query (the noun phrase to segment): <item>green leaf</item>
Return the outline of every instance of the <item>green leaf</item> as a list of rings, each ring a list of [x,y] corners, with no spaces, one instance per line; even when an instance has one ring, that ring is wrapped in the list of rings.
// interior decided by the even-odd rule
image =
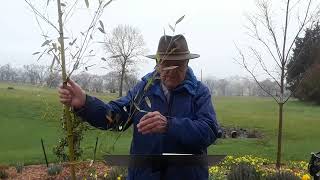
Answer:
[[[104,30],[104,25],[102,21],[100,19],[99,21],[100,25],[103,30]]]
[[[184,15],[178,19],[175,24],[178,24],[179,23],[184,19],[185,15]]]
[[[50,49],[47,51],[48,54],[55,49],[54,48],[54,47]]]
[[[106,61],[108,61],[103,57],[102,56],[101,60]]]
[[[127,109],[125,105],[123,108],[123,109],[126,113],[127,111]]]
[[[144,89],[145,92],[149,87],[149,86],[153,84],[153,79],[151,78],[150,77],[147,81],[147,83]]]
[[[50,43],[52,40],[47,40],[44,42],[43,43],[41,46],[42,47]]]
[[[85,0],[86,7],[89,8],[89,0]]]
[[[75,39],[71,42],[69,42],[70,47],[71,46],[76,42],[77,38]]]
[[[170,67],[166,67],[161,70],[165,70],[164,71],[175,69],[179,67],[177,66],[168,66]]]
[[[175,32],[175,29],[169,24],[168,23],[170,30],[171,28],[172,32]]]
[[[136,103],[134,103],[135,108],[140,112],[144,113],[148,113],[148,111],[143,110],[138,107]]]
[[[149,108],[151,108],[151,102],[149,98],[148,97],[147,95],[145,98],[145,100]]]
[[[72,69],[76,69],[74,70],[78,69],[79,63],[79,61],[78,61],[74,64],[74,68]]]
[[[110,4],[113,0],[109,0],[103,7],[104,8]]]
[[[53,71],[53,67],[56,59],[56,56],[54,56],[52,62],[50,66],[50,71],[52,72]]]
[[[139,90],[138,90],[134,98],[134,101],[136,101],[136,99],[137,99],[139,94]]]
[[[100,27],[97,29],[104,34],[105,34],[104,28],[103,30],[101,27]]]
[[[35,55],[41,53],[39,52],[35,52],[31,55]]]
[[[55,53],[54,55],[58,63],[61,64],[59,59],[57,55],[56,57]]]

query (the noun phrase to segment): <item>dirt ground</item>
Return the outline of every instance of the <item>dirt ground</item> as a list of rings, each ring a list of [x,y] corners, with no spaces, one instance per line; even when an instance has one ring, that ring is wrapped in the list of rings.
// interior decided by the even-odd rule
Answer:
[[[9,175],[8,180],[60,180],[71,179],[70,176],[70,168],[65,164],[61,164],[63,168],[62,172],[60,174],[52,176],[48,175],[47,169],[46,165],[32,165],[24,166],[22,173],[17,173],[17,171],[15,167],[9,167],[6,171]],[[76,165],[76,173],[77,179],[81,179],[82,180],[86,178],[87,179],[95,179],[94,177],[89,175],[93,172],[94,169],[97,173],[97,177],[103,177],[105,173],[109,171],[110,169],[105,163],[101,162],[97,162],[93,163],[90,167],[90,162],[82,162]]]

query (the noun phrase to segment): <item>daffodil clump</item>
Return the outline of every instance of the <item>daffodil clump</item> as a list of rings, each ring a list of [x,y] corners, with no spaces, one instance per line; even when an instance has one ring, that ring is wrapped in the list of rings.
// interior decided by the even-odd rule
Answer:
[[[275,163],[265,158],[257,157],[255,157],[251,155],[247,155],[238,157],[232,156],[227,156],[222,162],[215,166],[211,166],[209,169],[209,179],[212,180],[221,180],[226,179],[227,175],[230,171],[231,166],[241,164],[239,163],[244,163],[248,164],[252,166],[260,173],[262,177],[265,177],[271,174],[274,174],[278,172],[275,166]],[[308,173],[308,163],[304,161],[291,161],[286,164],[287,165],[282,166],[281,171],[282,172],[286,172],[291,173],[300,178],[303,180],[309,180],[311,179],[309,174]]]

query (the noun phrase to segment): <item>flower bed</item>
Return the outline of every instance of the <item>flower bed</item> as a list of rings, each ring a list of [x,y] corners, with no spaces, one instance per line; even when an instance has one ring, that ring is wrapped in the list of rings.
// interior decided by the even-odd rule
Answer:
[[[256,170],[257,172],[261,174],[262,179],[263,179],[270,175],[274,174],[279,173],[275,167],[275,163],[269,160],[264,158],[256,157],[250,155],[246,155],[246,156],[237,157],[233,156],[227,156],[222,162],[215,166],[210,167],[209,170],[209,179],[212,180],[228,179],[227,178],[228,173],[230,173],[231,167],[243,163],[253,166]],[[283,173],[288,173],[293,175],[299,178],[300,179],[306,180],[311,179],[309,174],[308,173],[308,163],[304,161],[291,161],[284,165],[282,165],[280,172]]]

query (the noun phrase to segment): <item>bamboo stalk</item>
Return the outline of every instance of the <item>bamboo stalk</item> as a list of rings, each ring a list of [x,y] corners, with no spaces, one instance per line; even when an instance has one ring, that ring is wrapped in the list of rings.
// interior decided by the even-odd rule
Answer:
[[[72,180],[74,180],[76,179],[75,174],[75,165],[73,162],[75,161],[74,144],[73,132],[72,119],[70,109],[70,107],[66,105],[64,107],[64,116],[66,121],[67,133],[68,144],[69,152],[69,160],[71,163],[70,162],[71,176]],[[62,17],[61,4],[60,0],[57,0],[59,28],[59,35],[60,33],[59,41],[61,48],[60,47],[61,55],[62,77],[63,81],[63,86],[66,87],[67,85],[67,81],[68,79],[66,71],[65,55],[64,40],[63,28]]]

